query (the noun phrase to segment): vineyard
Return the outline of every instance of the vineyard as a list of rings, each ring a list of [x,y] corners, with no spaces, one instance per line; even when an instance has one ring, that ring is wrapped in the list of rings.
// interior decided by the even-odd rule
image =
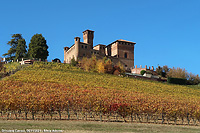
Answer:
[[[13,75],[5,78],[0,82],[0,112],[1,110],[0,119],[37,119],[41,120],[46,119],[62,119],[106,121],[144,122],[180,124],[200,125],[200,90],[187,87],[187,86],[172,85],[150,81],[146,81],[106,74],[101,74],[90,72],[86,72],[80,69],[67,64],[53,63],[35,62],[34,65],[25,68],[17,72]]]

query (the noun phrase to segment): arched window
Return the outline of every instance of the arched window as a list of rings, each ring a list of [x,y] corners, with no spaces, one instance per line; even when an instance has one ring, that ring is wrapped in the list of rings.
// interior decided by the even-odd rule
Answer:
[[[127,58],[127,53],[124,53],[124,58]]]

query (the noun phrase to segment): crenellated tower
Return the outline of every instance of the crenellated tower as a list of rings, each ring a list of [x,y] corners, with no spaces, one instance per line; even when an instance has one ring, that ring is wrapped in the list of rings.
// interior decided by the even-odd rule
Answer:
[[[90,30],[87,30],[83,31],[83,37],[84,43],[85,43],[89,44],[91,49],[93,49],[93,41],[94,35],[94,31]]]

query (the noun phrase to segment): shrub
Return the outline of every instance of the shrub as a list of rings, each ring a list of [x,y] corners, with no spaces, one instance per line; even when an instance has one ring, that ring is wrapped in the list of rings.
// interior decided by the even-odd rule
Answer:
[[[104,64],[103,60],[98,60],[97,63],[97,71],[100,73],[105,73],[105,62]]]
[[[87,71],[89,71],[88,64],[87,65],[88,58],[84,57],[79,61],[79,66],[83,69]]]
[[[3,68],[3,62],[0,61],[0,72]]]
[[[85,58],[87,57],[81,58],[83,59],[79,61],[79,67],[80,67],[86,71],[89,71],[101,73],[105,73],[119,75],[125,75],[125,70],[123,66],[120,62],[115,66],[113,66],[113,64],[111,60],[105,57],[102,59],[97,60],[96,58],[97,57],[93,55],[92,58]]]
[[[113,73],[113,69],[112,62],[110,59],[108,59],[105,64],[105,73],[112,74]]]
[[[143,70],[139,72],[141,73],[139,74],[143,75],[147,72],[144,70]]]
[[[61,63],[60,59],[56,58],[52,61],[54,62]]]
[[[74,58],[74,56],[71,60],[70,64],[73,66],[76,66],[78,64],[78,60],[77,62]]]
[[[21,67],[20,63],[16,62],[11,62],[4,65],[5,69],[6,67],[6,72],[9,72],[19,70]]]
[[[120,71],[119,70],[115,70],[113,73],[113,75],[120,75]]]
[[[181,78],[174,78],[168,77],[167,82],[169,83],[182,85],[186,85],[187,81],[187,79]]]
[[[125,74],[125,69],[123,65],[119,62],[118,61],[117,66],[118,66],[120,70],[120,74],[123,75]]]
[[[92,56],[92,58],[88,58],[84,57],[82,59],[79,63],[79,66],[86,71],[90,71],[97,72],[97,61],[96,56]]]
[[[196,85],[200,83],[200,78],[198,74],[196,75],[192,73],[190,73],[188,78],[187,83],[189,85]]]

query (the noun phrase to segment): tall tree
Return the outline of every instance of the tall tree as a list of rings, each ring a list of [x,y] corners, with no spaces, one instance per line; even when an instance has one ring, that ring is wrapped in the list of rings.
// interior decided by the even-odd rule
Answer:
[[[48,49],[47,51],[48,47],[49,46],[47,46],[45,38],[41,35],[43,34],[35,34],[31,39],[30,44],[29,42],[29,47],[28,54],[30,58],[40,58],[44,60],[45,59],[47,59],[47,57],[49,54]]]
[[[22,39],[23,39],[21,34],[14,34],[13,33],[12,38],[7,44],[11,46],[11,47],[8,51],[8,52],[2,55],[6,57],[6,60],[10,61],[8,60],[14,60],[15,58],[16,51],[18,43],[19,40]]]
[[[17,45],[15,59],[23,58],[27,56],[27,52],[26,48],[27,48],[25,39],[19,39],[18,41],[18,45]]]

